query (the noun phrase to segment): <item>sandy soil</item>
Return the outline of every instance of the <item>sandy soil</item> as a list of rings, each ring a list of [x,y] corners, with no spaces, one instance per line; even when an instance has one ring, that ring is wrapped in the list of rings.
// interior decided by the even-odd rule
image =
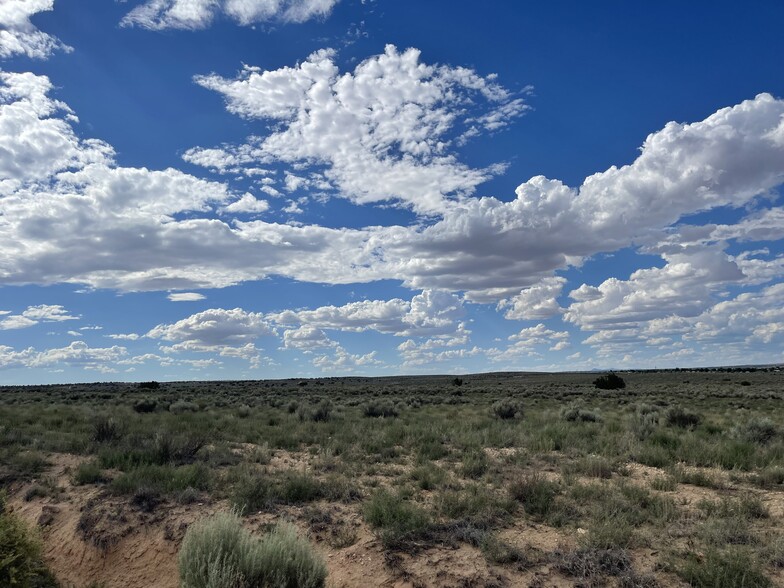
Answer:
[[[108,588],[175,588],[178,584],[177,556],[180,543],[189,524],[228,506],[220,503],[200,503],[185,505],[168,502],[147,513],[119,498],[107,497],[97,486],[72,486],[70,474],[83,458],[65,454],[56,454],[49,457],[53,465],[49,474],[59,489],[58,497],[23,499],[28,486],[12,488],[9,506],[29,523],[39,527],[43,539],[45,560],[65,587],[83,588],[97,582]],[[328,511],[334,521],[351,527],[356,533],[356,541],[348,547],[336,548],[330,546],[329,529],[299,523],[300,530],[309,536],[324,557],[329,569],[328,585],[334,588],[357,588],[371,586],[406,587],[563,587],[575,585],[575,580],[563,577],[549,565],[541,564],[525,570],[509,566],[489,565],[479,550],[464,544],[427,549],[414,555],[386,555],[376,535],[362,522],[358,505],[320,504],[318,508]],[[502,539],[521,549],[547,553],[576,544],[575,534],[522,520],[499,534]],[[712,499],[749,490],[733,490],[728,480],[728,488],[720,491],[681,484],[673,495],[688,510],[704,499]],[[246,524],[253,531],[279,519],[302,520],[302,507],[286,507],[275,513],[259,513],[245,518]],[[655,572],[657,551],[635,549],[633,556],[637,572]],[[647,484],[662,471],[631,463],[629,480],[634,483]],[[784,514],[784,494],[755,492],[761,495],[775,518]],[[306,458],[302,455],[275,456],[272,467],[289,467],[303,464]],[[676,578],[656,572],[661,586],[684,586]],[[784,585],[784,575],[773,580]],[[727,476],[722,472],[711,472],[716,475]]]

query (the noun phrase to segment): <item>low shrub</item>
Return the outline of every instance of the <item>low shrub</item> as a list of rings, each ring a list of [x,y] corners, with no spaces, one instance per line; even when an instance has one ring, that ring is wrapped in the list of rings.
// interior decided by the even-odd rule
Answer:
[[[119,423],[113,418],[103,416],[96,419],[92,428],[91,440],[96,443],[109,443],[117,440],[122,437],[122,429]]]
[[[234,513],[220,513],[194,524],[188,530],[183,540],[179,555],[179,569],[182,588],[223,588],[288,587],[320,588],[325,585],[327,570],[326,566],[307,541],[300,538],[291,525],[278,525],[261,539],[256,538],[243,528],[239,516]]]
[[[560,415],[561,419],[570,422],[601,422],[601,416],[594,410],[588,410],[581,402],[574,402],[561,410]]]
[[[200,411],[199,405],[193,402],[181,400],[173,403],[169,406],[169,411],[174,414],[182,414],[187,412],[194,413]]]
[[[492,411],[495,416],[500,419],[505,420],[522,418],[524,410],[523,404],[521,401],[511,398],[507,398],[495,402],[492,406]]]
[[[157,401],[153,399],[147,398],[143,398],[135,402],[133,408],[135,412],[140,413],[150,413],[155,411],[157,407]]]
[[[300,406],[297,410],[297,414],[300,421],[323,422],[329,420],[333,409],[332,404],[329,400],[324,400],[313,406]]]
[[[94,461],[89,461],[79,464],[74,473],[72,479],[74,484],[77,485],[93,484],[106,482],[106,478],[98,464]]]
[[[674,406],[666,409],[664,416],[665,422],[667,426],[685,428],[691,428],[697,426],[701,421],[700,415],[679,406]]]
[[[386,400],[388,401],[370,401],[363,406],[363,415],[366,417],[371,417],[375,418],[382,417],[386,418],[397,417],[399,413],[393,402]]]
[[[742,441],[763,445],[768,443],[779,435],[778,427],[768,418],[754,418],[734,428],[732,432],[733,436]]]

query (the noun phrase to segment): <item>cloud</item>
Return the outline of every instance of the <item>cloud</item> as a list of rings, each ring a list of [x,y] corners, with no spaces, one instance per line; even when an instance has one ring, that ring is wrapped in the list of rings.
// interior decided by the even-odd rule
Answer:
[[[39,305],[37,306],[30,306],[19,315],[14,315],[7,311],[0,312],[0,316],[5,316],[0,322],[0,330],[9,330],[25,328],[33,326],[41,322],[58,322],[70,320],[76,320],[80,317],[70,315],[68,311],[60,305]]]
[[[712,304],[712,293],[724,284],[742,281],[745,276],[736,263],[717,247],[701,247],[684,253],[664,255],[668,263],[662,268],[639,269],[632,273],[629,280],[610,278],[598,286],[593,297],[570,305],[564,315],[564,319],[589,330],[637,327],[646,322],[672,315],[684,317],[696,316]],[[586,288],[575,293],[578,299],[585,296]]]
[[[707,341],[718,345],[729,342],[757,343],[767,345],[775,344],[780,345],[784,340],[784,283],[769,286],[758,292],[740,294],[732,299],[718,303],[697,317],[693,322],[693,328],[684,334],[685,339],[697,341]]]
[[[337,346],[337,343],[329,338],[323,330],[310,325],[304,325],[296,329],[288,329],[284,331],[283,338],[283,347],[286,349],[295,349],[303,351],[309,351]]]
[[[536,285],[523,289],[515,296],[499,305],[500,308],[507,308],[504,317],[511,320],[537,320],[550,318],[559,314],[563,311],[556,299],[560,294],[567,279],[560,277],[550,277],[544,279]]]
[[[352,372],[364,368],[381,366],[384,363],[376,359],[377,352],[375,351],[363,355],[357,354],[352,354],[347,351],[341,346],[337,346],[332,354],[321,355],[316,357],[312,360],[312,364],[323,372]]]
[[[459,297],[445,292],[425,290],[408,301],[400,299],[351,302],[342,306],[324,306],[312,310],[288,311],[266,315],[268,319],[278,324],[289,326],[299,325],[317,328],[350,332],[360,332],[371,330],[403,337],[444,335],[453,333],[459,326],[459,319],[466,314]]]
[[[29,307],[21,314],[25,317],[40,322],[58,322],[72,320],[76,320],[80,317],[70,315],[68,311],[61,305],[39,305]]]
[[[510,344],[504,349],[490,349],[485,351],[490,360],[496,362],[513,362],[522,357],[541,357],[541,353],[535,349],[546,345],[549,351],[562,351],[570,346],[568,331],[555,331],[540,323],[532,327],[522,328],[519,332],[508,337]]]
[[[220,309],[210,309],[192,315],[173,324],[161,324],[148,331],[147,337],[181,344],[180,349],[191,349],[225,347],[241,347],[253,342],[261,336],[273,334],[273,330],[260,313],[247,312],[239,308],[230,310]]]
[[[149,0],[130,11],[121,21],[122,26],[140,26],[151,30],[176,29],[196,30],[208,28],[217,15],[224,15],[244,26],[267,22],[300,23],[315,18],[326,17],[339,0]]]
[[[117,361],[126,355],[127,351],[124,347],[114,346],[107,348],[92,348],[82,341],[76,341],[63,348],[55,348],[42,351],[38,351],[32,347],[19,351],[7,346],[0,345],[0,369],[23,368],[37,368],[58,365],[76,365],[88,369],[107,371],[110,364]]]
[[[134,341],[140,339],[141,335],[134,333],[130,333],[126,334],[111,334],[105,335],[109,338],[117,340],[129,340]]]
[[[689,125],[672,123],[648,137],[634,163],[589,176],[579,189],[539,176],[520,185],[512,202],[490,197],[450,200],[438,195],[433,201],[443,208],[439,216],[407,226],[336,227],[216,218],[215,211],[242,199],[225,184],[203,180],[174,169],[154,170],[116,166],[112,147],[100,141],[79,138],[73,127],[78,123],[68,106],[50,97],[52,83],[43,75],[0,73],[0,251],[0,284],[77,283],[122,290],[189,290],[222,287],[278,274],[298,281],[344,284],[393,279],[414,290],[465,292],[465,298],[480,303],[508,299],[510,316],[543,316],[556,309],[554,272],[581,265],[589,256],[642,244],[651,248],[664,241],[681,216],[713,208],[755,205],[784,179],[784,144],[777,140],[784,116],[784,102],[764,94]],[[368,77],[369,90],[379,89],[371,72],[402,71],[425,71],[432,79],[457,77],[457,70],[423,65],[405,54],[392,53],[366,61],[351,74],[327,79],[325,88],[349,87]],[[736,234],[738,240],[776,236],[776,213],[752,212],[735,226],[711,226],[709,230],[688,229],[695,241]],[[305,75],[307,91],[297,89],[298,74],[324,66],[323,58],[285,71],[246,74],[286,79],[277,86],[283,96],[260,107],[284,113],[290,92],[307,101],[318,85]],[[391,115],[381,107],[380,120],[372,123],[374,140],[417,155],[417,142],[399,143],[410,124],[403,116],[399,127],[387,120]],[[734,256],[726,261],[761,280],[780,271],[781,260]],[[697,266],[696,250],[682,251],[662,250],[672,262],[669,271]],[[604,295],[597,286],[586,285],[577,296],[598,298]],[[572,308],[572,316],[591,314],[590,306]],[[421,148],[442,157],[428,137]],[[631,279],[655,283],[655,272]],[[414,81],[411,92],[426,92]],[[412,323],[394,332],[417,328]],[[342,108],[352,104],[347,93]],[[474,92],[492,91],[480,85]]]
[[[489,178],[501,168],[472,169],[459,162],[450,150],[449,133],[478,125],[495,131],[527,109],[523,102],[493,81],[465,68],[421,64],[419,50],[412,49],[401,52],[389,44],[382,55],[371,57],[357,66],[353,72],[340,74],[331,50],[319,50],[298,66],[269,71],[246,66],[239,79],[227,79],[217,75],[197,76],[195,82],[225,96],[228,110],[245,118],[273,121],[277,129],[265,137],[250,137],[246,145],[221,148],[222,157],[214,150],[191,149],[184,156],[189,162],[214,161],[213,166],[226,168],[247,161],[265,165],[276,161],[294,165],[306,163],[324,167],[323,179],[331,185],[335,194],[359,204],[398,200],[425,214],[441,213],[447,198],[470,195],[478,184]],[[484,115],[504,109],[503,119],[492,120],[472,115],[481,101]]]
[[[263,213],[269,209],[269,203],[263,200],[259,200],[249,193],[245,193],[240,199],[222,208],[222,210],[229,213]]]
[[[20,315],[11,315],[0,320],[0,330],[12,330],[30,327],[37,324],[37,321],[28,318]]]
[[[167,297],[170,301],[177,302],[189,302],[198,301],[202,300],[206,298],[203,294],[191,292],[179,292],[177,293],[170,293]]]
[[[40,12],[52,10],[54,0],[4,0],[0,5],[0,59],[5,59],[17,55],[24,55],[30,58],[44,59],[50,56],[55,50],[73,51],[70,47],[63,44],[57,39],[37,29],[30,21],[31,16]]]

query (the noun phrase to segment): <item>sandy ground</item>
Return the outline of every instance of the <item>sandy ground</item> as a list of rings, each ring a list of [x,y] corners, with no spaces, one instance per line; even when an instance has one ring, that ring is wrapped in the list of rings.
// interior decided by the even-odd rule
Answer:
[[[84,588],[94,583],[110,588],[174,588],[178,586],[177,556],[180,543],[189,524],[229,506],[219,503],[199,503],[183,505],[170,502],[160,505],[151,513],[146,513],[120,498],[108,497],[97,486],[72,486],[70,474],[84,457],[56,453],[49,458],[53,465],[49,474],[59,489],[59,496],[23,500],[29,485],[12,488],[9,506],[30,524],[38,526],[43,540],[45,560],[65,588]],[[357,505],[322,504],[335,520],[356,530],[356,542],[345,548],[332,548],[327,540],[327,531],[299,526],[303,534],[308,534],[328,564],[328,587],[364,588],[370,586],[407,587],[563,587],[579,585],[543,563],[525,571],[511,566],[489,565],[479,550],[464,544],[426,549],[414,555],[386,555],[374,533],[362,522]],[[515,547],[546,553],[575,544],[575,536],[549,527],[522,521],[500,532],[500,537]],[[687,512],[703,499],[717,499],[716,490],[680,485],[674,496]],[[245,518],[248,529],[257,530],[279,519],[296,519],[302,508],[286,507],[275,513],[260,513]],[[655,572],[657,551],[635,550],[633,556],[637,572]],[[647,485],[651,478],[662,475],[659,469],[630,464],[630,481]],[[784,494],[766,492],[764,499],[774,517],[784,516]],[[660,586],[685,586],[678,579],[656,571]],[[276,465],[298,463],[296,456],[276,458]],[[774,578],[776,585],[784,586],[784,575]]]

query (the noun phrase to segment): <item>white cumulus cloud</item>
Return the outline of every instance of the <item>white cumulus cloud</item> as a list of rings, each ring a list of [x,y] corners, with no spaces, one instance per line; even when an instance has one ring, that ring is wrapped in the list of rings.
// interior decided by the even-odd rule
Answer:
[[[63,44],[57,39],[41,31],[31,23],[30,17],[40,12],[52,10],[54,0],[1,0],[0,5],[0,59],[7,58],[16,55],[24,55],[28,57],[42,59],[47,57],[56,50],[71,51],[71,48]]]
[[[450,150],[449,133],[476,122],[475,118],[460,112],[473,112],[481,101],[487,113],[504,108],[506,125],[526,109],[524,103],[495,82],[468,69],[428,65],[420,62],[420,52],[414,48],[401,52],[389,45],[384,54],[369,58],[349,73],[340,73],[331,50],[318,51],[298,66],[269,71],[247,66],[238,79],[227,79],[217,75],[197,76],[197,83],[224,96],[230,111],[246,118],[275,121],[280,128],[265,137],[251,137],[246,145],[221,148],[222,157],[217,158],[215,149],[191,149],[184,157],[191,162],[209,161],[219,168],[250,160],[260,164],[276,161],[294,165],[305,163],[325,165],[324,178],[333,185],[336,194],[361,204],[391,200],[403,202],[418,211],[431,214],[443,211],[445,198],[471,194],[477,185],[493,175],[495,168],[472,169],[459,162]],[[487,123],[487,127],[495,131],[500,125]]]
[[[120,23],[125,26],[140,26],[151,30],[174,29],[196,30],[208,27],[218,15],[223,14],[243,26],[272,21],[291,23],[300,23],[315,18],[327,16],[339,0],[148,0],[130,11]]]

